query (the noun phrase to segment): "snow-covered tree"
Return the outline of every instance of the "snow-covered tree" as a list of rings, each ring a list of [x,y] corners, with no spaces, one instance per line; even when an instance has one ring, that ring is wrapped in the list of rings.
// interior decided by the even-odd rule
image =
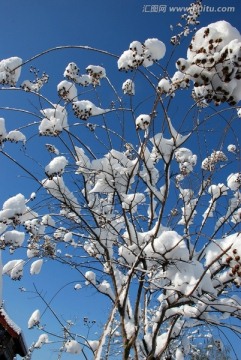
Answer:
[[[20,112],[32,120],[16,129],[1,116],[0,123],[1,154],[32,179],[31,192],[14,194],[3,203],[0,213],[1,249],[9,249],[13,258],[3,266],[3,273],[15,280],[30,275],[40,274],[45,261],[53,260],[71,268],[78,281],[74,286],[84,298],[86,289],[93,288],[96,298],[105,297],[107,314],[103,314],[103,328],[98,336],[89,332],[87,336],[74,331],[71,322],[58,321],[63,331],[59,352],[78,354],[84,359],[174,359],[178,360],[189,358],[198,348],[198,333],[216,334],[215,330],[231,331],[241,337],[241,298],[238,289],[241,283],[241,236],[240,232],[241,212],[241,177],[239,137],[241,112],[239,105],[241,98],[241,36],[238,30],[225,21],[219,21],[197,30],[201,1],[190,5],[188,13],[184,16],[181,31],[172,37],[170,46],[157,38],[135,41],[119,56],[87,47],[75,46],[81,51],[94,51],[113,60],[116,70],[116,79],[108,78],[108,67],[86,64],[86,72],[82,74],[77,63],[67,63],[60,82],[53,84],[50,76],[31,67],[34,80],[20,80],[23,71],[38,58],[51,55],[52,50],[61,52],[63,47],[51,49],[27,61],[14,57],[0,61],[0,81],[8,96],[21,93],[23,98],[37,99],[34,112],[29,107],[7,108],[1,110]],[[28,328],[38,327],[43,333],[29,349],[29,359],[33,351],[54,342],[54,335],[47,324],[41,324],[41,313],[38,308],[29,318]],[[192,35],[185,58],[175,57],[176,70],[172,60],[183,38]],[[57,91],[51,98],[44,93],[51,83]],[[16,152],[16,145],[8,143],[23,143],[21,153]],[[47,304],[51,314],[59,318],[51,304]],[[171,56],[166,55],[168,46],[172,47]],[[85,319],[86,326],[93,327],[90,321]],[[36,293],[45,301],[44,296],[36,289]]]

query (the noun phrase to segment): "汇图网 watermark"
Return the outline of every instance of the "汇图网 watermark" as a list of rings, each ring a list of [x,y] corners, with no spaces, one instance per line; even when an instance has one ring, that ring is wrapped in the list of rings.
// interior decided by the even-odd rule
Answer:
[[[142,12],[149,13],[157,13],[176,12],[185,12],[190,8],[188,7],[180,6],[176,6],[160,5],[156,5],[152,4],[154,5],[143,5]],[[233,6],[209,6],[203,5],[205,6],[202,6],[200,11],[203,12],[218,12],[222,13],[229,12],[235,12],[235,7]]]

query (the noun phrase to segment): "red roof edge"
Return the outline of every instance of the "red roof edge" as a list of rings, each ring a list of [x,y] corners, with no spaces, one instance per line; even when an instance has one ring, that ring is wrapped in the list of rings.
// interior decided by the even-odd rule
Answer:
[[[15,344],[17,353],[21,356],[26,356],[28,351],[27,348],[23,335],[20,328],[10,319],[5,310],[1,306],[0,311],[0,323],[2,326],[9,334],[13,339]]]

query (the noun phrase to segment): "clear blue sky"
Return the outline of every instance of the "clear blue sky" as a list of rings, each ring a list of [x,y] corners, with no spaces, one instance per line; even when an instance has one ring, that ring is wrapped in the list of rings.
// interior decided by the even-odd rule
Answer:
[[[181,13],[169,11],[169,6],[187,6],[190,1],[168,0],[56,0],[1,0],[1,40],[0,59],[12,56],[18,56],[26,60],[38,53],[53,47],[63,45],[87,45],[106,50],[118,55],[128,48],[129,43],[134,40],[143,41],[150,37],[156,37],[166,43],[169,55],[172,49],[169,40],[172,35],[170,24],[175,26],[180,20]],[[6,308],[10,316],[23,329],[28,346],[38,337],[36,330],[27,331],[27,321],[33,310],[39,307],[41,311],[45,308],[32,292],[19,292],[19,287],[25,287],[29,290],[33,289],[32,285],[34,281],[39,289],[49,300],[61,286],[68,283],[70,269],[63,273],[63,265],[55,264],[50,261],[43,268],[42,274],[36,279],[27,277],[15,283],[4,277],[3,296],[6,302]],[[57,83],[61,80],[65,66],[71,61],[75,61],[83,70],[91,63],[105,66],[109,77],[115,76],[117,69],[116,63],[94,53],[77,50],[64,51],[52,53],[37,60],[36,65],[42,71],[46,71],[51,77],[48,91],[53,102],[57,101],[57,95],[55,91]],[[77,314],[78,332],[85,331],[82,319],[85,315],[94,321],[92,308],[98,306],[100,314],[106,310],[104,302],[94,300],[94,292],[89,290],[88,303],[83,303],[81,296],[81,291],[68,291],[69,299],[64,296],[65,290],[74,288],[72,284],[63,289],[52,303],[63,316],[73,320]],[[29,182],[24,178],[18,178],[19,172],[0,156],[0,167],[6,169],[0,178],[0,203],[18,192],[29,192]],[[204,12],[200,18],[202,26],[218,20],[226,20],[230,22],[241,30],[240,22],[241,6],[240,0],[209,1],[203,3],[208,6],[235,6],[235,12]],[[20,126],[19,121],[26,121],[22,115],[6,113],[0,111],[0,117],[8,118],[7,127]],[[57,354],[51,351],[55,346],[50,345],[45,352],[35,352],[32,360],[53,360],[57,358]],[[0,106],[21,106],[21,96],[13,101],[12,96],[0,93]],[[167,5],[166,12],[153,12],[150,5]],[[180,47],[179,56],[185,56],[188,40]],[[23,76],[29,77],[28,66],[23,70]],[[62,356],[63,360],[73,358],[66,354]],[[71,280],[78,282],[78,278],[71,276]],[[9,257],[3,254],[4,262]],[[49,320],[43,317],[43,322]]]

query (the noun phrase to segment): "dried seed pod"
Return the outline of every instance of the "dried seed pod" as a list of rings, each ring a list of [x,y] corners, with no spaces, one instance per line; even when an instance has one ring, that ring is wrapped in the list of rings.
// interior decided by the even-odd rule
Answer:
[[[228,264],[232,261],[232,257],[230,256],[226,258],[226,263]]]

